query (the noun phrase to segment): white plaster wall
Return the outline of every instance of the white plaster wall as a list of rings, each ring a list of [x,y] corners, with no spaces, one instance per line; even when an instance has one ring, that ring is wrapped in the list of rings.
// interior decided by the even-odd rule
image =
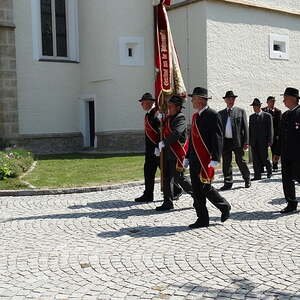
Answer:
[[[14,16],[16,27],[16,45],[17,67],[18,93],[19,127],[21,134],[37,134],[58,133],[79,132],[79,123],[77,111],[77,98],[80,93],[80,68],[79,64],[47,62],[40,62],[33,60],[32,23],[31,6],[29,0],[14,0]]]
[[[97,98],[96,107],[96,132],[108,131],[133,130],[143,130],[143,115],[138,100],[146,91],[153,92],[154,78],[154,55],[153,12],[152,1],[130,0],[90,0],[88,1],[79,1],[80,23],[80,32],[81,74],[81,94],[95,94]],[[143,37],[145,49],[145,62],[144,66],[121,66],[119,58],[119,37]]]
[[[207,73],[208,87],[213,93],[214,100],[212,102],[212,106],[219,109],[224,108],[223,97],[226,90],[232,90],[239,95],[236,104],[247,109],[251,113],[250,105],[254,97],[259,97],[264,103],[268,95],[273,95],[278,99],[277,103],[279,107],[285,110],[280,95],[288,85],[300,88],[300,79],[298,75],[300,71],[300,18],[278,13],[266,13],[266,11],[238,6],[225,5],[218,2],[209,2],[207,9],[207,69]],[[288,35],[290,44],[289,55],[289,60],[271,60],[269,57],[269,33]]]
[[[300,11],[300,1],[298,0],[244,0],[245,2],[262,5],[270,7],[279,9],[296,10]],[[172,3],[173,4],[182,3],[180,2],[185,2],[185,0],[173,0]]]
[[[207,87],[207,64],[206,59],[207,55],[206,40],[206,2],[199,2],[190,5],[169,11],[170,25],[172,30],[175,46],[177,50],[184,79],[188,93],[192,92],[193,88],[197,86]],[[188,98],[188,101],[185,106],[186,108],[185,112],[190,123],[193,111],[191,103],[191,98]]]
[[[292,11],[296,10],[300,11],[300,1],[296,0],[248,0],[246,1],[252,3],[256,4],[267,5],[265,6],[281,9],[285,9],[292,10]]]

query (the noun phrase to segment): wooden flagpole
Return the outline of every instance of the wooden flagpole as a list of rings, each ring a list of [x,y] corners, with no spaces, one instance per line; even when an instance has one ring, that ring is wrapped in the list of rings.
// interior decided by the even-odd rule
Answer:
[[[163,192],[164,186],[164,151],[162,150],[160,154],[160,176],[161,188],[161,192]],[[164,107],[165,97],[163,91],[161,94],[161,112],[163,116],[161,120],[160,129],[160,139],[162,142],[163,138],[163,134],[164,118],[165,118],[164,115],[165,111]]]

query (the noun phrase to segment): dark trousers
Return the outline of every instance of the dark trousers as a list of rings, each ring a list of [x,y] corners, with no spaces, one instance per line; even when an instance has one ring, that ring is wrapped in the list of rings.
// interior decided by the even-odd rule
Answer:
[[[257,178],[261,178],[261,173],[264,166],[266,166],[267,172],[267,174],[272,174],[272,168],[271,163],[268,156],[268,147],[269,146],[265,145],[256,144],[255,146],[251,146],[251,149],[253,162],[254,176]]]
[[[155,175],[160,162],[158,156],[157,158],[154,154],[150,154],[146,153],[144,167],[144,172],[145,188],[144,195],[151,198],[153,195],[155,180]]]
[[[208,211],[206,205],[206,198],[216,207],[222,212],[226,209],[230,208],[230,204],[225,200],[211,184],[205,184],[200,181],[199,176],[200,171],[201,167],[198,161],[194,160],[190,160],[190,173],[193,191],[194,204],[193,205],[196,211],[197,216],[202,225],[209,225],[209,216]]]
[[[178,194],[182,192],[182,188],[186,193],[192,194],[192,187],[190,181],[185,177],[183,172],[178,172],[176,169],[176,160],[165,159],[164,162],[164,176],[163,181],[164,179],[163,189],[164,201],[173,201],[174,197]]]
[[[300,160],[296,161],[290,161],[282,159],[281,163],[282,167],[282,180],[284,195],[287,202],[293,204],[297,203],[295,189],[295,182],[296,180],[299,184],[300,182]]]
[[[271,147],[272,159],[273,157],[277,151],[278,145],[278,137],[275,137],[274,135],[274,140],[272,145]],[[278,162],[273,161],[272,163],[273,167],[274,170],[278,169]]]
[[[249,182],[250,180],[250,172],[246,162],[244,158],[244,151],[242,147],[235,148],[233,144],[233,140],[225,138],[224,140],[224,144],[222,158],[222,169],[224,177],[224,184],[232,186],[233,182],[232,163],[232,154],[233,152],[235,156],[235,160],[238,166],[243,178],[245,182]]]

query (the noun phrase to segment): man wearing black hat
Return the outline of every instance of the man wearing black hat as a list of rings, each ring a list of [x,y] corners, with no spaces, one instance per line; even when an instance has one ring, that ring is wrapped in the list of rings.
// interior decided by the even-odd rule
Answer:
[[[279,134],[280,123],[282,114],[280,109],[279,111],[279,109],[275,107],[275,97],[271,96],[270,95],[267,99],[267,107],[263,108],[262,110],[272,115],[273,121],[273,126],[274,136],[273,143],[271,147],[272,157],[273,167],[273,171],[277,171],[278,169],[278,160],[277,162],[274,156],[275,150],[278,146]]]
[[[244,151],[248,149],[249,144],[248,135],[248,129],[247,116],[245,110],[238,107],[234,106],[235,100],[238,96],[233,93],[233,91],[227,91],[223,99],[225,100],[227,107],[223,110],[219,111],[222,120],[223,126],[224,141],[222,157],[223,159],[223,163],[222,167],[224,178],[224,186],[219,190],[226,190],[231,189],[233,184],[232,163],[232,152],[234,153],[236,162],[239,168],[245,182],[245,187],[248,188],[251,186],[250,177],[250,172],[248,168],[247,164],[244,158]]]
[[[140,100],[142,108],[146,112],[144,120],[145,138],[145,157],[144,170],[145,190],[142,196],[135,199],[136,202],[149,202],[153,201],[153,196],[155,177],[156,170],[159,165],[159,160],[154,153],[155,149],[158,145],[160,137],[159,132],[160,120],[156,117],[155,100],[150,93],[145,93]]]
[[[298,203],[296,199],[295,186],[295,180],[300,184],[300,119],[299,90],[291,87],[287,87],[283,95],[284,97],[283,101],[285,105],[289,110],[283,113],[281,123],[279,136],[278,147],[276,150],[277,160],[281,155],[282,177],[283,188],[287,206],[280,213],[288,213],[296,211]]]
[[[254,112],[250,117],[249,124],[249,137],[253,161],[254,177],[250,180],[260,180],[263,167],[266,166],[267,172],[267,177],[271,179],[272,173],[272,167],[270,161],[268,157],[268,147],[272,146],[273,140],[273,125],[272,116],[268,113],[261,110],[261,104],[262,104],[258,98],[255,98],[252,104]]]
[[[212,97],[208,97],[207,88],[196,87],[193,91],[193,93],[189,95],[192,99],[193,108],[197,111],[193,117],[188,153],[184,162],[184,166],[190,165],[190,173],[193,190],[194,206],[197,215],[197,219],[195,223],[188,225],[191,229],[196,228],[209,227],[209,216],[206,204],[206,198],[221,211],[221,221],[225,222],[229,217],[231,206],[217,191],[211,184],[214,176],[214,170],[220,161],[221,157],[223,142],[223,138],[222,123],[220,115],[215,111],[208,107],[207,102]]]
[[[164,121],[163,132],[163,139],[159,143],[159,149],[156,149],[156,153],[163,151],[164,153],[164,170],[163,195],[164,197],[162,206],[156,207],[156,211],[163,211],[173,209],[173,201],[176,197],[176,192],[174,189],[178,183],[187,193],[192,194],[192,189],[191,184],[183,173],[183,162],[187,149],[187,126],[184,114],[181,111],[183,107],[183,100],[181,97],[174,95],[168,101],[168,115]]]

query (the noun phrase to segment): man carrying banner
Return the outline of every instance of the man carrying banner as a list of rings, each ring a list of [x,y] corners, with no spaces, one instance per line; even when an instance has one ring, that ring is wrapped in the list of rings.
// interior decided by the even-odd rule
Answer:
[[[209,227],[209,216],[206,204],[206,198],[221,211],[221,222],[225,222],[229,218],[231,206],[217,191],[211,184],[214,176],[214,168],[219,164],[222,152],[223,140],[222,123],[220,115],[215,111],[208,107],[207,103],[209,98],[206,88],[196,87],[191,95],[193,107],[197,112],[193,115],[191,132],[188,151],[186,158],[183,163],[186,168],[190,163],[190,174],[192,183],[194,203],[194,207],[198,217],[197,221],[189,226],[191,229],[196,228]]]
[[[163,193],[164,198],[162,206],[156,207],[157,211],[169,210],[174,208],[173,201],[176,196],[174,193],[174,184],[178,184],[188,193],[192,194],[192,188],[190,182],[184,177],[183,170],[183,162],[186,152],[188,143],[187,136],[187,126],[184,114],[181,111],[183,107],[183,99],[178,96],[172,96],[168,101],[168,114],[164,122],[163,131],[163,140],[159,144],[159,148],[155,150],[157,156],[162,150],[164,154],[164,160]]]
[[[142,196],[135,199],[136,202],[153,202],[153,196],[155,177],[156,170],[159,165],[159,160],[154,153],[155,149],[158,145],[160,137],[159,131],[160,123],[159,119],[156,117],[155,100],[151,93],[145,93],[140,100],[142,108],[146,112],[144,120],[145,140],[145,157],[144,170],[145,190]]]

